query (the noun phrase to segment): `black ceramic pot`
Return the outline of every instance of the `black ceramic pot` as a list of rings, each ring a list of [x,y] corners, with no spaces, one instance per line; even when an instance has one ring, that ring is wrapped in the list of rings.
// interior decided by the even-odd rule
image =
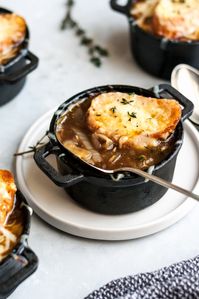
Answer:
[[[29,32],[28,27],[26,31],[26,36],[24,41],[22,44],[21,49],[17,56],[13,57],[9,62],[4,65],[0,65],[0,106],[8,102],[14,98],[21,90],[25,84],[26,76],[36,68],[38,64],[38,58],[32,53],[28,50],[29,38]],[[12,13],[12,12],[4,8],[0,8],[0,13]]]
[[[128,0],[127,4],[123,6],[120,5],[118,0],[110,0],[111,8],[127,16],[129,24],[130,29],[130,33],[131,45],[132,52],[136,60],[141,67],[148,72],[153,75],[161,78],[170,79],[171,72],[175,66],[181,63],[188,64],[196,68],[199,68],[199,41],[189,41],[185,42],[174,40],[168,40],[168,39],[159,37],[145,31],[136,25],[135,19],[131,16],[130,11],[132,4],[137,0]]]
[[[116,181],[109,175],[102,174],[101,172],[88,165],[62,146],[62,144],[57,140],[55,132],[57,120],[68,108],[72,103],[76,103],[82,99],[92,96],[101,92],[118,91],[120,92],[133,93],[150,97],[159,97],[175,98],[184,107],[181,121],[178,125],[175,132],[175,139],[176,141],[174,150],[166,159],[156,166],[153,172],[155,175],[172,182],[177,155],[181,147],[183,136],[183,128],[182,123],[191,113],[193,109],[193,104],[169,85],[160,85],[148,90],[141,88],[131,86],[119,85],[109,85],[90,89],[82,92],[65,101],[58,109],[55,113],[51,121],[49,133],[50,142],[41,148],[35,153],[34,158],[40,169],[56,184],[62,187],[70,194],[72,198],[85,207],[96,212],[108,214],[122,214],[137,211],[151,205],[161,198],[166,193],[167,189],[152,182],[144,182],[144,179],[136,175],[130,174],[125,174],[124,178]],[[49,154],[53,154],[57,157],[58,172],[47,162],[46,158]]]
[[[38,259],[34,252],[28,247],[28,238],[30,227],[31,208],[27,204],[25,199],[19,190],[16,195],[17,203],[22,210],[25,223],[23,233],[19,242],[12,252],[12,253],[7,256],[0,264],[0,299],[4,299],[8,297],[16,288],[16,287],[36,270],[38,265]],[[28,293],[27,296],[28,299]]]

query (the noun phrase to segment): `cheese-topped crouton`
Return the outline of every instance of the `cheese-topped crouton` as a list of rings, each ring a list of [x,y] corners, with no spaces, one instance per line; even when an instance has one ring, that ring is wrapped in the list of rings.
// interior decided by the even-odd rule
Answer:
[[[154,10],[153,21],[153,29],[155,33],[161,36],[164,36],[170,39],[176,39],[187,36],[190,36],[198,31],[199,27],[199,0],[159,0],[159,2],[156,6]]]
[[[175,129],[181,117],[181,108],[178,102],[173,99],[161,99],[146,97],[134,94],[115,92],[109,92],[107,93],[103,93],[97,96],[92,100],[90,108],[88,109],[87,120],[89,129],[93,132],[103,134],[118,144],[120,148],[124,148],[143,149],[147,147],[157,147],[161,141],[166,139]]]
[[[14,201],[16,190],[16,186],[14,182],[14,179],[11,173],[12,172],[10,172],[6,170],[0,170],[0,223],[4,224],[7,218],[7,217],[12,210],[14,205]]]
[[[15,53],[16,55],[17,47],[24,41],[26,32],[26,24],[25,20],[21,17],[15,14],[9,13],[4,13],[0,14],[0,63],[4,63],[6,61],[10,58],[12,58]]]

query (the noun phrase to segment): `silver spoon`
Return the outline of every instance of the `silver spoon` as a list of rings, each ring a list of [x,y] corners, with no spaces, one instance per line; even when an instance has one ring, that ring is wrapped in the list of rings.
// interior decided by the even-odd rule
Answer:
[[[139,169],[130,167],[125,167],[119,168],[112,170],[103,169],[92,165],[94,168],[102,172],[107,174],[111,174],[125,172],[130,172],[141,176],[148,180],[152,181],[160,185],[169,189],[172,189],[187,196],[199,201],[199,195],[196,194],[181,187],[171,183],[161,178]]]
[[[172,86],[178,90],[185,96],[190,100],[192,101],[194,105],[194,109],[193,113],[190,118],[194,123],[199,124],[199,70],[196,69],[188,65],[184,64],[179,64],[173,69],[171,77],[171,82]]]

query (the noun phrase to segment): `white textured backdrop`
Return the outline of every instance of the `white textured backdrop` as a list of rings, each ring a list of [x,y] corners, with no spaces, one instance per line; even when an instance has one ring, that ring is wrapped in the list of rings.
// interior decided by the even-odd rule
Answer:
[[[65,12],[64,0],[44,0],[40,1],[30,0],[1,0],[1,6],[15,11],[25,17],[28,23],[31,33],[30,50],[40,58],[40,63],[38,69],[30,75],[23,91],[10,103],[0,108],[0,168],[8,168],[13,170],[13,160],[12,156],[25,132],[36,119],[51,108],[62,102],[68,97],[84,89],[98,85],[113,83],[131,84],[143,87],[148,87],[161,82],[155,78],[150,76],[140,69],[132,59],[129,47],[128,25],[126,18],[110,9],[108,0],[95,1],[91,0],[76,0],[75,16],[86,30],[102,45],[109,48],[111,54],[110,58],[106,59],[102,67],[98,69],[89,63],[85,47],[78,47],[79,42],[72,32],[59,30],[60,22]],[[199,251],[199,206],[176,225],[158,234],[138,240],[122,242],[101,242],[82,239],[67,235],[54,229],[46,224],[36,216],[33,216],[31,234],[29,242],[31,246],[39,256],[40,264],[36,273],[22,284],[10,298],[15,299],[30,299],[37,298],[60,299],[64,298],[71,299],[81,299],[94,289],[99,287],[110,280],[124,275],[153,270],[171,263],[197,255]]]

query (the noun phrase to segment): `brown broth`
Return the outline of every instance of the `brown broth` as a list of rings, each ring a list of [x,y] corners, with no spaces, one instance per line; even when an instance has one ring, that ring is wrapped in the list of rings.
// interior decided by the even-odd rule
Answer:
[[[156,148],[150,149],[146,148],[143,150],[123,149],[119,148],[117,144],[114,144],[112,149],[108,150],[104,148],[102,143],[100,148],[93,140],[93,132],[90,131],[87,125],[87,111],[91,103],[92,98],[89,98],[84,100],[84,101],[73,106],[65,113],[59,118],[57,122],[56,135],[61,144],[80,158],[84,160],[88,163],[104,169],[116,169],[122,167],[133,167],[141,169],[146,169],[151,166],[159,163],[167,157],[169,153],[173,150],[174,144],[174,138],[169,138],[169,142],[161,142]],[[81,143],[82,135],[86,136],[87,140],[92,147],[92,151],[86,149],[85,144]],[[101,158],[101,161],[96,161],[99,154]],[[93,158],[93,154],[97,158],[95,159]],[[83,154],[80,152],[83,151]]]

